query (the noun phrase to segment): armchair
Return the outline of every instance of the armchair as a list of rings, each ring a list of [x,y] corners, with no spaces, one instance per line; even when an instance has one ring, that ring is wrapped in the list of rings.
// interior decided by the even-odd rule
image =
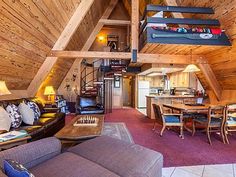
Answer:
[[[76,103],[76,114],[102,114],[104,113],[104,109],[102,105],[98,103],[97,104],[96,97],[89,97],[77,96]]]
[[[183,130],[183,114],[179,113],[165,113],[164,114],[162,105],[153,104],[154,114],[155,112],[155,116],[156,122],[155,120],[153,129],[154,131],[156,127],[156,123],[162,125],[162,129],[160,133],[160,136],[162,136],[165,129],[167,127],[175,126],[180,127],[180,134],[179,136],[183,139],[184,139]]]

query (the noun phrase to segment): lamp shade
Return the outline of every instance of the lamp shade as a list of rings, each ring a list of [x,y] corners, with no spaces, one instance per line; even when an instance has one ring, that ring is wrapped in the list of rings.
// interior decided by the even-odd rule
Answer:
[[[197,66],[193,64],[189,64],[185,69],[183,72],[197,72],[201,70],[197,67]]]
[[[8,90],[8,89],[6,85],[5,81],[0,81],[0,95],[7,95],[12,93]]]
[[[55,94],[55,90],[54,90],[53,86],[46,86],[44,91],[44,95],[54,95]]]

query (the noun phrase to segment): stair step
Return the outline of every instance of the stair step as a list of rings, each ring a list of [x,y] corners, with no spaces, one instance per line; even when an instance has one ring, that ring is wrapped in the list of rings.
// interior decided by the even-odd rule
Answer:
[[[104,77],[104,80],[114,80],[114,78],[112,77]]]

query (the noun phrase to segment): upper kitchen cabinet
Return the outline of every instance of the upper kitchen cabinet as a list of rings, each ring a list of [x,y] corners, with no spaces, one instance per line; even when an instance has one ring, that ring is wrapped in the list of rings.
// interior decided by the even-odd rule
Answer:
[[[170,80],[170,86],[173,87],[178,87],[195,88],[196,90],[197,86],[197,79],[194,73],[177,72],[173,73],[172,72],[169,76]]]

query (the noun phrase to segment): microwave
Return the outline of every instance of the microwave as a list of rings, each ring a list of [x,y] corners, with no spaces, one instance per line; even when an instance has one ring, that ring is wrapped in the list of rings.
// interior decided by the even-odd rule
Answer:
[[[150,91],[149,89],[150,94],[158,94],[158,89],[151,88]]]

